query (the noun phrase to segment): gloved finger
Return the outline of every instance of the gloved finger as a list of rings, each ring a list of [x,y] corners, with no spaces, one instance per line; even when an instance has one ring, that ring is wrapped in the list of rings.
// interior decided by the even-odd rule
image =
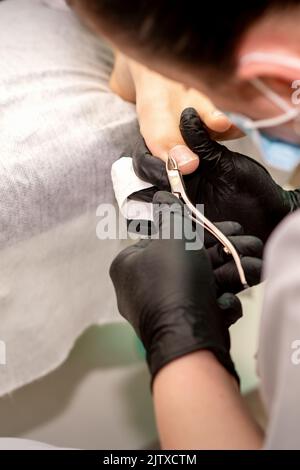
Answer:
[[[234,246],[240,255],[247,257],[262,258],[263,252],[263,242],[256,237],[243,235],[241,236],[229,236],[228,238]],[[211,262],[214,268],[216,268],[222,265],[227,262],[231,259],[231,255],[226,253],[223,247],[220,243],[216,243],[216,244],[207,249]]]
[[[262,258],[263,254],[264,245],[262,241],[258,238],[253,236],[247,235],[240,236],[230,236],[228,237],[239,253],[241,255],[245,257],[251,257]]]
[[[157,230],[161,230],[164,228],[169,229],[170,236],[174,231],[175,226],[177,223],[182,225],[182,219],[184,215],[184,204],[176,196],[169,192],[163,191],[157,191],[154,196],[153,201],[153,212],[154,224]]]
[[[130,266],[132,261],[141,251],[147,247],[150,242],[150,239],[143,239],[137,243],[128,247],[120,252],[115,258],[111,264],[109,272],[111,278],[114,285],[118,285],[118,279],[124,278],[130,270]]]
[[[228,116],[221,112],[213,103],[208,97],[200,92],[193,89],[189,89],[185,96],[181,109],[181,111],[186,108],[191,106],[196,109],[205,125],[209,130],[210,132],[214,132],[219,135],[222,135],[229,130],[233,126]]]
[[[154,196],[153,200],[154,214],[154,223],[156,228],[162,236],[161,238],[166,238],[166,236],[170,238],[185,241],[191,241],[195,239],[197,232],[197,227],[195,229],[192,221],[189,216],[185,205],[174,195],[168,192],[159,191]]]
[[[218,300],[218,304],[223,314],[224,326],[228,328],[231,325],[235,323],[238,319],[242,317],[242,305],[239,299],[234,295],[230,293],[224,293]]]
[[[151,203],[155,194],[158,190],[155,186],[149,188],[132,193],[128,198],[129,199],[137,201],[146,202]]]
[[[167,191],[157,191],[153,199],[153,203],[157,205],[161,204],[168,205],[172,205],[178,203],[178,207],[182,207],[183,209],[184,205],[183,202],[177,197],[173,194]]]
[[[223,222],[218,222],[213,224],[224,234],[224,235],[228,237],[234,235],[243,235],[244,232],[242,227],[239,223],[230,221],[227,221]],[[218,241],[210,232],[206,231],[205,232],[205,247],[208,248],[214,245],[219,242]]]
[[[217,291],[220,294],[224,292],[239,293],[242,289],[242,287],[239,275],[235,264],[233,259],[225,264],[215,269],[214,268],[214,273]],[[241,261],[245,274],[248,285],[251,286],[259,284],[261,279],[262,265],[263,263],[261,259],[250,257],[243,257]]]
[[[165,162],[158,158],[152,155],[146,145],[144,140],[140,138],[137,143],[135,149],[133,153],[133,168],[136,175],[142,180],[151,184],[160,190],[165,190],[169,191],[170,187],[166,171]]]
[[[209,135],[208,131],[205,127],[197,112],[194,108],[187,108],[181,113],[180,124],[180,130],[183,138],[188,147],[202,159],[205,160],[209,160],[216,159],[220,158],[222,150],[224,149],[224,147],[211,139]]]

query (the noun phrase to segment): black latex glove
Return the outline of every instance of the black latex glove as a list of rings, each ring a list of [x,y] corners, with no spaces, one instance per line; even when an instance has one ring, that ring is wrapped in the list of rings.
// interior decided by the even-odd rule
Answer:
[[[214,223],[224,235],[225,234],[235,247],[241,258],[241,262],[246,276],[247,283],[250,287],[258,284],[261,279],[263,248],[263,242],[256,237],[245,235],[242,227],[236,222],[227,221],[225,222]],[[205,245],[214,273],[218,297],[225,292],[238,293],[245,288],[242,284],[234,261],[231,255],[226,254],[223,247],[208,231],[204,231],[204,237]],[[138,235],[149,235],[154,228],[154,224],[144,220],[142,221],[134,221],[134,228],[139,230],[133,232]],[[145,229],[140,230],[140,224],[146,224]]]
[[[211,221],[235,220],[242,225],[246,234],[253,235],[265,241],[276,226],[287,214],[300,206],[300,197],[299,190],[293,191],[286,191],[276,184],[266,169],[257,162],[249,157],[229,150],[224,146],[211,140],[207,131],[194,108],[187,108],[182,113],[180,127],[183,138],[190,149],[200,157],[200,165],[194,173],[184,177],[187,193],[194,204],[204,204],[205,214]],[[132,197],[141,200],[151,201],[156,189],[170,190],[164,162],[152,156],[142,140],[138,144],[133,156],[133,163],[136,174],[142,179],[153,184],[156,188],[136,193]]]
[[[243,229],[237,222],[221,222],[215,224],[228,238],[232,243],[241,257],[241,263],[243,267],[248,285],[251,286],[257,285],[261,279],[263,248],[263,244],[261,240],[252,236],[243,235]],[[217,292],[218,297],[225,292],[238,293],[243,289],[235,263],[231,255],[226,254],[222,245],[210,234],[206,233],[205,244],[207,251],[214,273]]]
[[[229,324],[241,316],[242,311],[240,301],[233,294],[227,293],[217,299],[215,279],[211,264],[205,249],[194,251],[186,250],[186,241],[190,242],[191,236],[174,239],[171,229],[171,239],[153,239],[143,240],[121,252],[113,262],[110,271],[117,297],[119,311],[131,324],[140,338],[146,350],[148,363],[152,377],[165,365],[175,359],[195,351],[204,349],[212,351],[220,362],[233,376],[237,377],[230,355],[230,339],[228,329]],[[168,192],[158,192],[154,197],[154,203],[167,205],[177,203],[177,208],[171,215],[171,227],[182,221],[182,210],[178,210],[178,200]],[[159,223],[159,233],[164,233],[164,224],[170,220],[163,217]]]

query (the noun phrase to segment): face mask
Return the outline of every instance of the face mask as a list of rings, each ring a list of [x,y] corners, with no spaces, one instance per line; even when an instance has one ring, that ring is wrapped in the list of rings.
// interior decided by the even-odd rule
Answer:
[[[258,129],[264,129],[278,126],[294,120],[296,133],[299,134],[299,128],[300,110],[290,105],[280,96],[259,79],[251,80],[254,87],[258,89],[266,98],[277,106],[284,113],[274,118],[254,121],[245,116],[233,113],[228,114],[233,123],[249,136],[259,151],[262,158],[269,166],[281,171],[291,174],[300,162],[300,145],[290,143],[280,139],[272,138]],[[291,59],[266,53],[251,54],[251,60],[260,61],[285,65],[289,67],[298,68],[300,73],[300,62],[297,58],[291,65]],[[244,59],[249,61],[249,57],[245,56]]]

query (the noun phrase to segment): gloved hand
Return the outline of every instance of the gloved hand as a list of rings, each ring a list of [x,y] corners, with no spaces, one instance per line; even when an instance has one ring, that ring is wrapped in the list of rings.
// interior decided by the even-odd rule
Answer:
[[[293,191],[286,191],[276,184],[266,169],[257,162],[249,157],[229,150],[224,146],[210,139],[207,131],[195,110],[191,108],[186,108],[181,115],[180,127],[182,135],[186,143],[200,158],[200,164],[197,170],[193,173],[184,177],[187,193],[193,204],[204,204],[205,215],[212,221],[234,220],[242,225],[246,234],[253,235],[265,241],[276,226],[287,214],[300,206],[300,197],[299,190]],[[132,198],[151,201],[156,190],[170,190],[164,163],[150,154],[143,141],[140,141],[133,156],[133,163],[136,174],[142,179],[153,184],[156,188],[135,193]]]
[[[164,365],[175,359],[192,352],[205,349],[212,351],[220,362],[233,376],[237,377],[230,355],[230,340],[228,326],[242,315],[240,300],[232,294],[226,292],[217,300],[215,277],[206,250],[191,251],[185,249],[186,241],[190,242],[192,237],[184,228],[182,239],[174,238],[174,227],[182,221],[182,207],[177,198],[167,192],[157,192],[154,197],[155,209],[155,220],[157,225],[157,204],[162,204],[162,214],[168,211],[168,205],[176,203],[176,208],[170,217],[160,217],[159,233],[166,233],[165,226],[168,222],[171,226],[171,239],[158,238],[143,240],[121,252],[113,262],[110,269],[110,273],[116,292],[119,311],[131,324],[142,341],[146,351],[148,364],[153,378]]]
[[[227,221],[214,224],[231,242],[235,247],[241,258],[241,263],[244,270],[245,276],[249,287],[256,285],[260,282],[262,269],[263,244],[261,240],[256,237],[244,235],[243,228],[236,222]],[[213,268],[214,272],[216,287],[218,297],[225,292],[238,293],[245,288],[241,283],[237,268],[231,255],[226,254],[222,245],[208,231],[204,231],[204,244],[207,249],[207,253]],[[133,233],[146,235],[152,232],[154,224],[146,220],[141,222],[147,222],[147,230],[141,230]]]
[[[252,236],[243,235],[243,229],[237,222],[221,222],[215,224],[223,234],[225,234],[235,247],[241,258],[241,263],[243,267],[248,285],[251,286],[257,285],[261,279],[263,248],[263,244],[261,240]],[[205,231],[205,245],[207,253],[213,269],[217,294],[219,296],[226,292],[235,293],[239,293],[243,288],[235,263],[231,255],[226,254],[222,245],[211,235]]]

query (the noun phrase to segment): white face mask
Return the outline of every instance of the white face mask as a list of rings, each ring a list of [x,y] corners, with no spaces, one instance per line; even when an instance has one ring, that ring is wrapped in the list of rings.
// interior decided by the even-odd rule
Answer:
[[[297,134],[300,135],[300,109],[288,103],[261,80],[255,79],[251,81],[255,88],[261,92],[266,98],[278,107],[283,113],[276,117],[262,120],[254,121],[247,117],[239,114],[229,113],[229,116],[233,123],[249,136],[259,150],[262,158],[269,166],[290,174],[293,172],[300,162],[300,144],[292,144],[283,140],[270,137],[259,130],[279,126],[289,122],[294,121],[294,127]],[[266,53],[255,53],[242,57],[241,63],[257,62],[261,62],[282,65],[299,70],[299,79],[300,77],[300,59],[288,58],[284,56]]]

